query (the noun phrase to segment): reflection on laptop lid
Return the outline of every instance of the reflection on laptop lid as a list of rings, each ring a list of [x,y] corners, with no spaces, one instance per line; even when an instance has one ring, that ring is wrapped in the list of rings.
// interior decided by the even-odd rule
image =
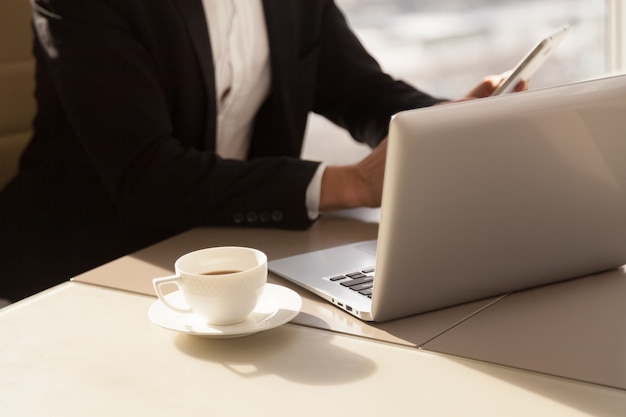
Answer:
[[[270,271],[301,285],[364,320],[384,321],[619,267],[626,262],[626,75],[559,87],[403,112],[393,118],[390,130],[378,242],[364,242],[270,261]],[[375,266],[375,280],[369,279]]]

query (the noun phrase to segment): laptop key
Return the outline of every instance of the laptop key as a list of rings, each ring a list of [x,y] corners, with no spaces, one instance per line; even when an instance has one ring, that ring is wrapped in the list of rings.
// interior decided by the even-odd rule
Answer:
[[[357,285],[373,282],[374,278],[369,276],[363,276],[365,277],[349,280],[345,280],[347,281],[340,282],[340,284],[347,287],[351,287]]]
[[[373,291],[373,286],[375,267],[368,267],[355,272],[347,273],[344,275],[340,275],[328,278],[331,282],[337,282],[343,286],[349,288],[362,295],[371,299]]]
[[[373,288],[368,288],[370,289],[366,289],[359,291],[359,293],[370,298],[372,297],[373,292]]]
[[[355,291],[360,292],[360,291],[368,289],[373,288],[373,282],[369,282],[367,283],[351,286],[349,288]]]
[[[340,276],[335,276],[328,279],[333,282],[342,280],[348,278],[344,275],[338,275]]]

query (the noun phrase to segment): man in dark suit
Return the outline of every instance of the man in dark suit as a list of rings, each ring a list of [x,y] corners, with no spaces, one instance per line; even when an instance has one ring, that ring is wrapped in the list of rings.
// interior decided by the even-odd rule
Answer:
[[[385,75],[350,30],[337,6],[328,0],[106,0],[34,0],[33,5],[38,109],[32,139],[23,156],[19,175],[0,195],[0,223],[1,247],[0,298],[19,299],[93,267],[191,227],[208,225],[307,228],[322,210],[380,205],[387,129],[390,117],[398,111],[437,104],[439,100]],[[261,64],[238,63],[232,57],[231,36],[244,36],[249,24],[236,21],[237,16],[249,16],[252,27],[262,25],[266,55],[253,48],[249,52],[265,58],[266,81],[247,86],[255,93],[266,88],[252,109],[249,128],[242,132],[238,158],[219,152],[222,105],[240,86],[233,80],[232,65],[250,65],[262,80]],[[308,113],[320,113],[375,149],[365,160],[352,166],[330,167],[299,159]],[[479,96],[489,95],[495,81],[482,82],[473,94]],[[224,71],[214,60],[227,60]],[[247,11],[250,3],[259,9]]]

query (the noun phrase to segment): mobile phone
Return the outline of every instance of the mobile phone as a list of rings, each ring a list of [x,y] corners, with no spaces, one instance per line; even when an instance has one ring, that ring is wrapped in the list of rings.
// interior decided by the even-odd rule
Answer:
[[[561,43],[570,30],[570,26],[564,26],[553,34],[545,38],[535,45],[528,53],[514,68],[509,76],[504,80],[500,84],[492,94],[492,96],[508,93],[513,91],[520,81],[528,81],[551,54],[554,49]]]

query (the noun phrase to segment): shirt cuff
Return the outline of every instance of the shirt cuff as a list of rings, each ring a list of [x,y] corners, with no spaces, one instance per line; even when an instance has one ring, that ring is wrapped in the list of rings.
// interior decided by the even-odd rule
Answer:
[[[326,168],[325,164],[321,163],[318,167],[313,177],[312,178],[306,191],[306,206],[308,211],[308,215],[310,220],[316,220],[319,216],[319,208],[321,193],[321,186],[323,174]]]

